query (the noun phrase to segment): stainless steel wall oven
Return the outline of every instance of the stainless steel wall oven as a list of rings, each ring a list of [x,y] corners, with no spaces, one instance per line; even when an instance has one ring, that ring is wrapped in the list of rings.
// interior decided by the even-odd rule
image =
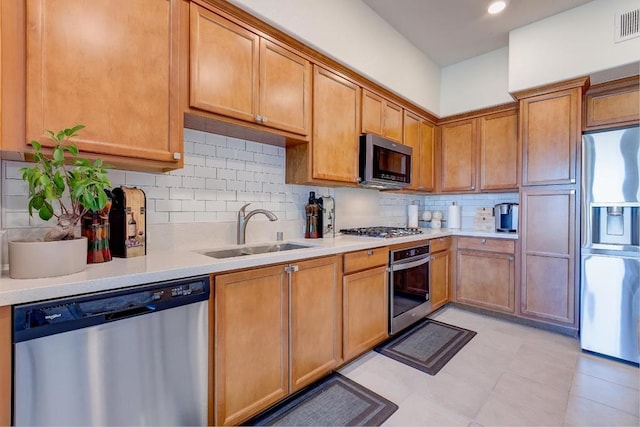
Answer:
[[[390,251],[389,272],[390,300],[390,333],[393,334],[407,327],[423,318],[431,311],[429,273],[430,250],[428,244],[421,244],[414,246]]]

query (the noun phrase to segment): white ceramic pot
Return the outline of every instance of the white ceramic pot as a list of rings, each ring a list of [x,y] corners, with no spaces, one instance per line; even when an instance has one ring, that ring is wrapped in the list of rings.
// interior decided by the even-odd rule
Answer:
[[[16,279],[30,279],[60,276],[79,272],[85,270],[87,263],[87,252],[88,246],[86,237],[82,237],[72,240],[67,240],[50,242],[28,241],[8,241],[8,248],[10,277]]]

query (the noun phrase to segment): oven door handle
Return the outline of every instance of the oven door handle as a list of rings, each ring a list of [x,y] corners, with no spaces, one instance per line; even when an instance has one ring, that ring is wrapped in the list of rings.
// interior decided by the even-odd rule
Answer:
[[[429,262],[430,260],[430,256],[426,257],[415,261],[405,263],[394,264],[389,267],[390,272],[400,271],[417,267],[425,264]]]

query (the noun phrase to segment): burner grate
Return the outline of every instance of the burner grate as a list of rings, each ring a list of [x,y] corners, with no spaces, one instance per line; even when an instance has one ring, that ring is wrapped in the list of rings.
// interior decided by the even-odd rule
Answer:
[[[341,229],[340,232],[347,235],[388,238],[409,236],[411,235],[422,234],[421,230],[417,229],[394,227],[377,226],[375,227],[363,227],[357,228]]]

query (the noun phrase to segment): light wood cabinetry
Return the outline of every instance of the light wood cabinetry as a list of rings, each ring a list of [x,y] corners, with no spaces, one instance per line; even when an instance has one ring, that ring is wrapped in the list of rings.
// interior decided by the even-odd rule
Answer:
[[[248,27],[231,21],[195,3],[190,4],[190,107],[200,110],[304,136],[309,134],[311,110],[311,63],[287,49],[258,35]]]
[[[26,140],[25,131],[25,43],[26,39],[25,32],[24,2],[16,0],[7,0],[0,3],[0,149],[5,150],[19,151],[24,149]]]
[[[457,122],[442,125],[440,129],[441,170],[440,185],[441,192],[463,192],[474,191],[476,188],[476,158],[477,148],[476,144],[477,126],[477,122],[474,118]]]
[[[340,350],[341,326],[338,321],[341,315],[338,263],[335,257],[327,257],[295,263],[298,270],[291,275],[290,302],[290,316],[291,392],[295,392],[317,380],[337,366],[340,358]]]
[[[480,153],[479,157],[480,191],[495,190],[517,189],[519,181],[518,152],[518,113],[516,107],[510,110],[485,116],[479,118],[479,143]]]
[[[181,40],[187,29],[181,20],[188,9],[187,0],[142,0],[127,2],[100,1],[96,2],[28,0],[26,4],[26,23],[28,30],[26,41],[26,140],[38,139],[49,145],[46,129],[57,131],[80,123],[86,126],[74,140],[82,152],[99,155],[110,163],[134,168],[169,169],[183,167],[183,113],[180,103],[180,62],[186,59],[180,49]],[[15,146],[21,152],[26,146]]]
[[[278,265],[215,276],[211,304],[210,327],[212,331],[213,371],[212,404],[210,408],[210,425],[236,425],[290,394],[328,373],[338,364],[340,332],[338,324],[339,306],[338,275],[339,262],[335,256],[302,261],[291,265]]]
[[[558,184],[576,184],[578,146],[581,133],[581,109],[582,89],[585,79],[575,80],[573,86],[531,95],[515,94],[520,99],[519,136],[522,147],[522,186]]]
[[[360,112],[360,87],[351,81],[327,69],[314,65],[313,98],[313,137],[310,143],[288,145],[286,155],[286,182],[294,184],[317,183],[333,184],[338,183],[356,185],[358,174],[358,147]]]
[[[583,121],[585,130],[592,130],[631,125],[640,123],[640,76],[636,75],[631,77],[601,84],[590,87],[585,96],[584,115]]]
[[[549,321],[577,328],[577,287],[576,273],[578,266],[576,247],[578,232],[576,224],[576,191],[572,186],[554,187],[528,188],[522,190],[520,198],[522,217],[522,270],[521,311],[522,315],[539,320]]]
[[[435,126],[420,116],[409,111],[405,110],[404,115],[404,134],[403,143],[413,148],[411,185],[404,190],[425,191],[433,191],[435,184]]]
[[[515,242],[510,240],[491,239],[460,237],[458,239],[456,261],[456,298],[458,302],[514,314],[515,300]]]
[[[430,293],[431,309],[434,310],[446,304],[449,300],[449,293],[451,265],[449,248],[451,241],[451,237],[443,237],[441,238],[429,240],[430,248]]]
[[[369,350],[375,345],[388,337],[389,320],[388,316],[389,298],[386,266],[388,262],[388,248],[378,248],[373,250],[360,251],[344,255],[343,297],[343,359],[347,361]]]
[[[373,133],[397,142],[403,143],[403,108],[368,90],[364,89],[362,92],[362,113],[361,117],[362,123],[361,129],[362,133]]]
[[[11,306],[1,306],[0,309],[0,425],[5,426],[11,425],[12,399],[12,331],[12,327]]]
[[[444,123],[440,127],[440,192],[467,192],[516,190],[518,186],[518,113],[516,104],[510,104],[499,107],[483,110],[443,119]]]

